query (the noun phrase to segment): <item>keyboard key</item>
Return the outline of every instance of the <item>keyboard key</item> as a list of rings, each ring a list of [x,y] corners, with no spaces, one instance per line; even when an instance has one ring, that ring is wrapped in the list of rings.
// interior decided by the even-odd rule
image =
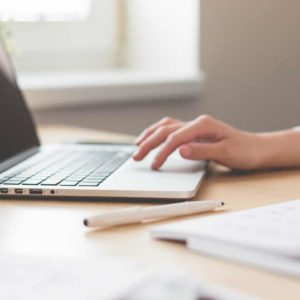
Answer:
[[[48,179],[42,182],[41,184],[44,185],[57,185],[64,179],[58,178],[60,179],[50,179],[52,178]]]
[[[107,178],[106,177],[110,175],[108,174],[104,174],[106,175],[102,174],[97,174],[99,175],[95,174],[91,174],[87,177],[90,178],[101,178],[99,179],[103,178]]]
[[[98,182],[99,183],[105,180],[107,178],[87,178],[82,181],[83,182]]]
[[[78,180],[78,181],[83,179],[84,177],[85,176],[81,176],[77,175],[77,176],[72,175],[68,177],[66,177],[70,180],[75,180],[73,181],[77,180]]]
[[[14,171],[16,172],[12,172],[7,175],[8,177],[12,177],[20,173],[19,171]]]
[[[94,183],[90,182],[82,182],[78,184],[78,186],[93,187],[95,187],[99,185],[99,183],[95,182]]]
[[[95,176],[99,176],[102,177],[100,176],[106,177],[110,175],[112,173],[109,172],[97,171],[95,172],[94,172],[90,175]]]
[[[27,180],[21,184],[25,185],[38,185],[43,181],[40,179],[29,179]]]
[[[19,185],[22,181],[13,180],[9,180],[7,181],[6,181],[2,184],[11,185]]]
[[[75,172],[77,173],[71,175],[76,175],[83,176],[91,173],[93,170],[83,170],[81,169],[77,171]]]
[[[27,178],[26,179],[27,182],[29,180],[32,181],[30,180],[37,181],[41,182],[47,179],[47,177],[41,176],[35,176]],[[25,181],[24,179],[23,181]]]
[[[95,181],[99,181],[104,179],[105,178],[94,177],[92,178],[88,176],[88,177],[85,178],[84,181],[91,181],[91,182]]]
[[[46,182],[46,180],[49,181],[59,181],[59,182],[66,179],[66,176],[60,176],[54,175],[49,177],[44,179]]]
[[[9,179],[11,180],[24,181],[30,178],[26,176],[27,177],[23,176],[16,176]]]
[[[1,181],[3,181],[7,180],[11,178],[11,176],[4,176],[0,178]]]
[[[64,181],[59,184],[61,186],[76,186],[78,183],[78,181]]]

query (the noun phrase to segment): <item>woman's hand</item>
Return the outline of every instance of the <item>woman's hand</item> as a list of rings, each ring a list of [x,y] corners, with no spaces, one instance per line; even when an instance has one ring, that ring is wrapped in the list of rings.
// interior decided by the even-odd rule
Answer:
[[[288,137],[292,131],[266,134],[258,134],[242,131],[232,127],[207,115],[203,115],[189,122],[185,122],[170,118],[165,118],[149,127],[137,138],[136,142],[138,149],[132,157],[137,161],[142,160],[150,151],[159,146],[161,146],[152,164],[152,169],[156,170],[160,168],[171,153],[178,149],[181,156],[186,159],[195,160],[212,160],[231,168],[247,170],[263,167],[284,166],[288,163],[293,163],[280,158],[284,140],[291,142],[291,138]],[[300,155],[297,156],[298,162],[300,164]],[[299,139],[300,133],[296,133]],[[298,143],[300,149],[300,139]]]

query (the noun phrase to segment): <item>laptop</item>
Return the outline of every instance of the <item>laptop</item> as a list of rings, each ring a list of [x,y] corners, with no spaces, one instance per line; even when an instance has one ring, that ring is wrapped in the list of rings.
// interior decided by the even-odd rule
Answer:
[[[150,166],[155,150],[143,162],[135,162],[131,157],[136,146],[117,144],[76,144],[42,145],[39,140],[34,122],[23,95],[17,83],[12,63],[6,52],[2,42],[0,42],[0,99],[1,103],[0,114],[0,197],[47,198],[75,199],[80,198],[87,200],[122,198],[139,199],[143,201],[147,199],[185,199],[193,197],[196,193],[205,174],[206,162],[199,162],[183,160],[177,152],[171,155],[160,171],[151,171]]]

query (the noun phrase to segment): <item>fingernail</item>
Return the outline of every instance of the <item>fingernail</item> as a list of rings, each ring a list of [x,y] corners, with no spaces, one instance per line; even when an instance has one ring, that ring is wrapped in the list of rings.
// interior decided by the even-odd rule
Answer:
[[[139,150],[138,150],[131,156],[135,159],[138,159],[139,154]]]
[[[158,170],[158,167],[157,166],[152,164],[151,169],[154,171]]]
[[[151,167],[152,170],[157,170],[159,168],[158,161],[155,160],[152,164]]]
[[[192,152],[190,148],[188,147],[182,147],[180,150],[180,151],[182,155],[182,156],[187,157],[191,156]]]

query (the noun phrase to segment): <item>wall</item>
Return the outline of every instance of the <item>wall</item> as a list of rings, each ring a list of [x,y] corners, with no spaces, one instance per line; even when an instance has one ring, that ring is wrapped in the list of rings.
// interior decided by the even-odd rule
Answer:
[[[235,0],[220,1],[216,0],[203,1],[202,63],[209,77],[207,94],[201,107],[212,112],[217,116],[238,126],[255,130],[268,130],[291,126],[300,122],[300,38],[299,34],[300,22],[300,2],[296,0],[245,0],[241,1]]]
[[[201,64],[207,75],[208,80],[205,92],[198,101],[189,102],[154,104],[91,107],[82,109],[70,109],[35,113],[38,122],[57,122],[112,130],[130,133],[137,133],[146,125],[165,115],[170,115],[188,120],[201,113],[208,113],[241,128],[256,131],[278,129],[300,124],[300,0],[202,0],[201,11]]]

